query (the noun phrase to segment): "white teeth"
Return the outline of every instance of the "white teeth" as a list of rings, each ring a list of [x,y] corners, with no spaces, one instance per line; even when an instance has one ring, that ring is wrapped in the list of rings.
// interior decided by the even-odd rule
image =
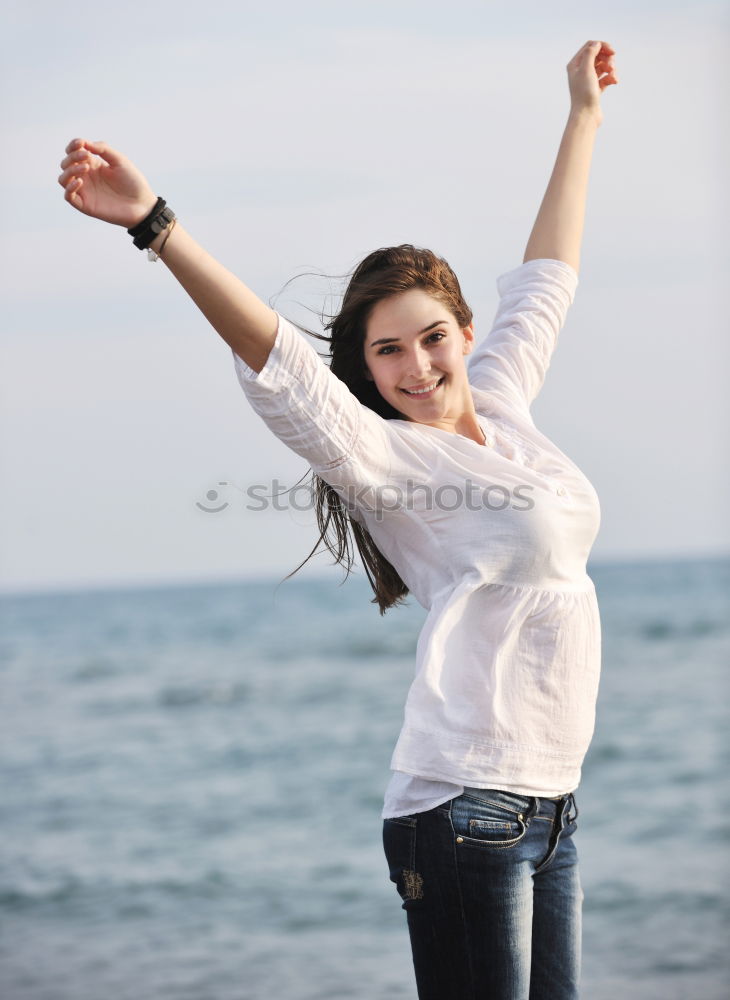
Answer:
[[[425,388],[417,390],[410,390],[404,389],[404,391],[411,395],[424,394],[431,391],[439,384],[440,380],[436,380],[433,384]]]

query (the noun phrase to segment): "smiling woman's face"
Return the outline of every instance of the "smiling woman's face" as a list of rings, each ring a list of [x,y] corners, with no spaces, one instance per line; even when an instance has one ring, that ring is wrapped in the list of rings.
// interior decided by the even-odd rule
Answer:
[[[372,310],[367,324],[364,345],[364,358],[369,374],[382,397],[407,419],[451,430],[463,414],[473,408],[465,361],[474,344],[473,323],[462,329],[449,309],[424,289],[416,288],[379,301]]]

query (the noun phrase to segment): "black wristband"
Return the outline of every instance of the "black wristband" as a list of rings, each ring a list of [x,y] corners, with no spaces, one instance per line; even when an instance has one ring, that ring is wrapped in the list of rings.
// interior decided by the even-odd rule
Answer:
[[[128,234],[135,237],[141,234],[148,227],[152,220],[166,205],[166,201],[162,198],[158,197],[155,205],[148,215],[139,223],[134,227],[127,230]]]
[[[164,198],[158,197],[155,205],[151,212],[138,224],[126,231],[133,237],[134,246],[142,250],[147,249],[153,241],[176,217],[172,209],[166,206]]]

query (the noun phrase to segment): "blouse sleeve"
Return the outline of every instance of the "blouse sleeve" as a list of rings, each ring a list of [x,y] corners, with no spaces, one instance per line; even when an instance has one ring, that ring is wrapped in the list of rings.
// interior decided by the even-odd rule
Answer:
[[[385,482],[390,472],[391,456],[386,421],[359,401],[339,378],[333,374],[308,341],[280,314],[276,339],[264,366],[258,374],[233,351],[235,368],[241,387],[253,408],[277,437],[294,452],[307,460],[314,472],[335,488],[368,488]]]
[[[500,301],[491,331],[472,353],[469,365],[469,381],[473,386],[502,397],[507,404],[529,414],[529,407],[540,391],[568,309],[573,301],[579,277],[570,265],[559,260],[537,259],[527,262],[499,277],[497,283]]]

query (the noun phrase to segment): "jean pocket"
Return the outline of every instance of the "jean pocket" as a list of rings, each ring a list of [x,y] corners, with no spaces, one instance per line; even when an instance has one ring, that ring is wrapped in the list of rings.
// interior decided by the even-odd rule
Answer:
[[[399,895],[403,901],[403,908],[407,909],[410,904],[423,898],[423,878],[416,867],[417,816],[407,816],[383,820],[383,842],[386,859],[389,867],[389,878],[395,885]]]
[[[530,821],[526,813],[527,808],[519,799],[512,801],[503,792],[491,799],[486,792],[484,797],[472,797],[466,794],[453,800],[451,814],[453,829],[457,846],[473,846],[481,848],[506,849],[516,846],[525,837]]]

